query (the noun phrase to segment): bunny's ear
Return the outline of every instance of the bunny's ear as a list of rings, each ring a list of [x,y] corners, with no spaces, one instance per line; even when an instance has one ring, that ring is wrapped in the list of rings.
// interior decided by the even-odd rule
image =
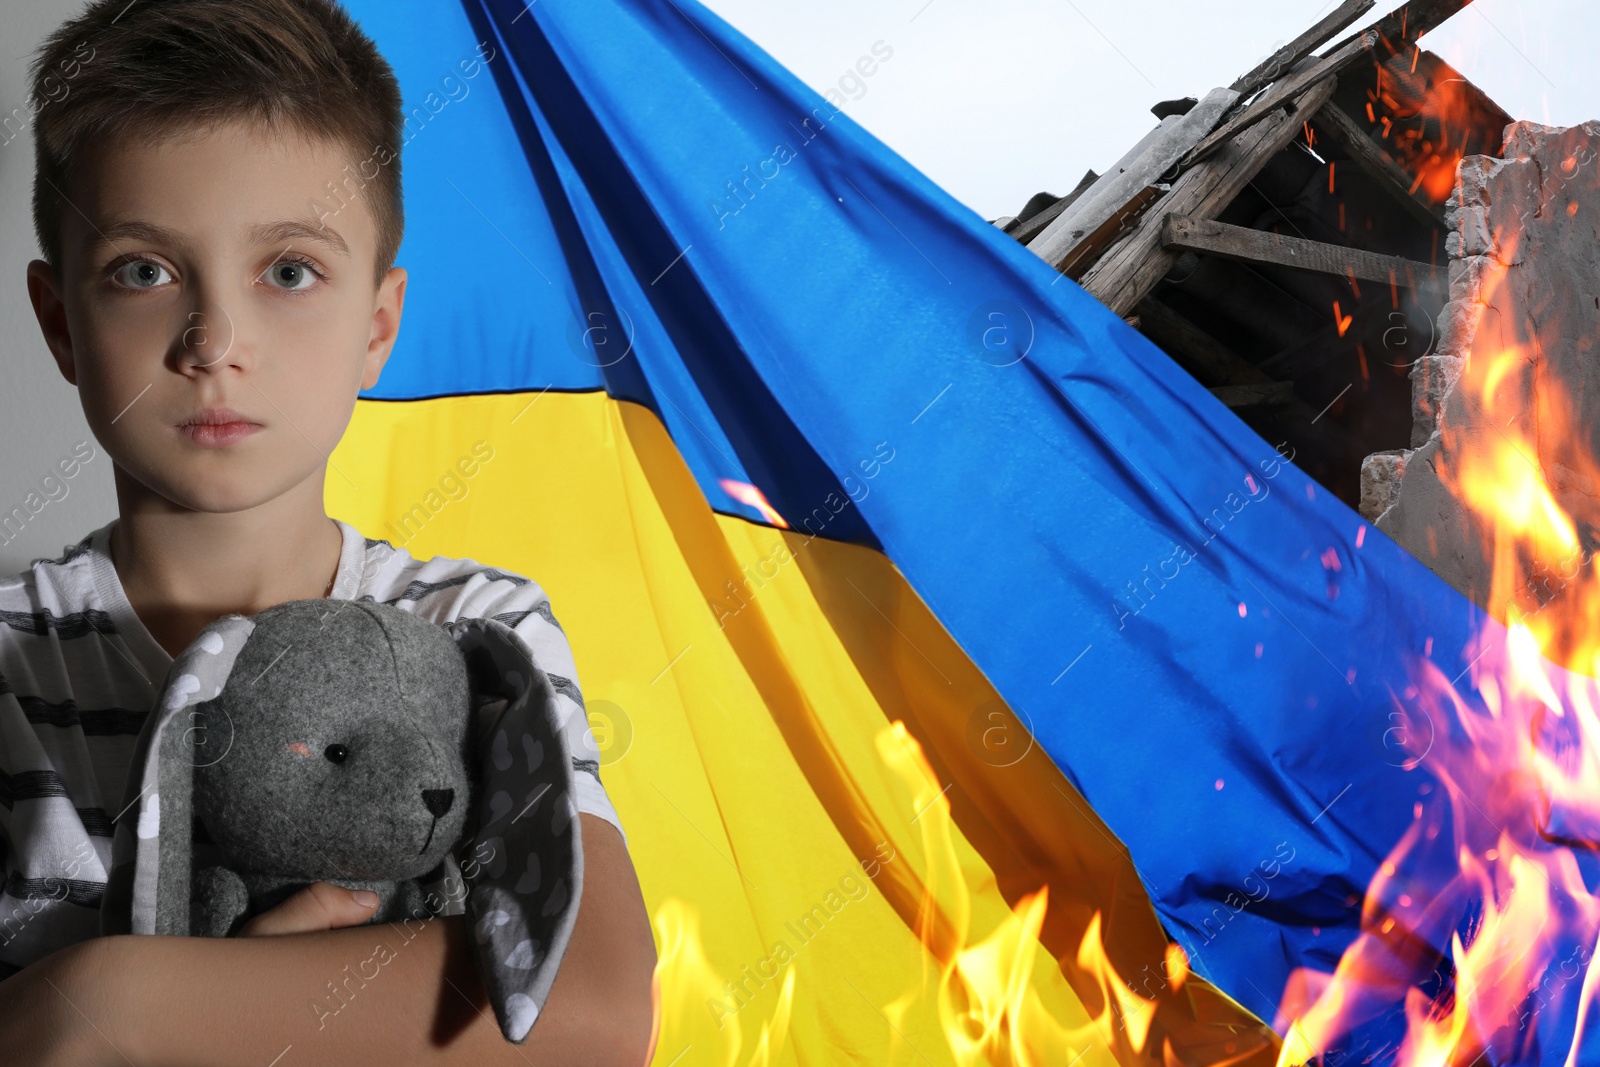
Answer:
[[[100,911],[102,935],[134,933],[188,935],[193,836],[193,769],[223,758],[231,742],[231,725],[213,700],[222,691],[238,655],[256,625],[249,617],[229,615],[207,625],[173,663],[137,737],[123,802],[115,823],[111,867]]]
[[[467,891],[464,907],[472,936],[468,943],[504,1036],[513,1043],[524,1042],[547,998],[575,925],[583,880],[582,848],[573,775],[554,687],[509,627],[494,619],[474,618],[445,624],[466,658],[473,695],[474,719],[468,753],[470,772],[480,779],[475,790],[475,807],[466,831],[469,847],[460,863]]]

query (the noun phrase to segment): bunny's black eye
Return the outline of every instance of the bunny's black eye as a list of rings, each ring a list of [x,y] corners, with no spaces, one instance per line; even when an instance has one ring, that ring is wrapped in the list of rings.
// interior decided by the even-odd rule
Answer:
[[[325,750],[324,756],[330,761],[336,763],[341,763],[346,759],[348,752],[347,748],[340,744],[335,743],[328,746]]]

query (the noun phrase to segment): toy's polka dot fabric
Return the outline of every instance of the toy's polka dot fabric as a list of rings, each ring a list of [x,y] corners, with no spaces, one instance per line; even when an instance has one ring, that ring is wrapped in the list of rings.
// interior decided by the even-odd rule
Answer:
[[[170,883],[183,885],[183,916],[187,915],[188,873],[175,870],[170,846],[163,856],[162,819],[162,770],[159,755],[173,748],[193,719],[193,707],[219,694],[237,657],[255,626],[247,617],[232,615],[214,621],[174,660],[153,706],[160,712],[148,716],[135,745],[122,811],[114,828],[111,865],[101,907],[102,935],[187,932],[161,928],[162,895],[157,889]],[[188,851],[186,846],[179,855],[187,868]],[[169,768],[167,779],[175,779]]]
[[[452,852],[466,888],[465,917],[472,934],[468,945],[506,1039],[524,1041],[546,1001],[575,924],[582,887],[582,853],[570,754],[566,749],[554,687],[504,623],[476,617],[444,624],[466,658],[474,693],[472,733],[478,776],[473,823]],[[188,894],[193,863],[193,836],[162,832],[162,792],[192,791],[193,724],[204,712],[198,707],[220,693],[254,626],[248,617],[227,616],[211,624],[176,658],[136,745],[124,808],[114,833],[112,866],[102,907],[102,933],[187,933]],[[187,825],[191,807],[187,799],[168,803],[170,822]],[[213,737],[228,724],[208,723]]]
[[[460,854],[483,859],[476,877],[468,877],[467,913],[475,936],[469,941],[504,1033],[514,1041],[523,1040],[546,999],[575,922],[582,883],[582,858],[571,761],[561,729],[555,691],[544,672],[535,665],[505,625],[492,619],[467,619],[445,624],[466,656],[477,705],[475,729],[483,776],[477,799],[477,827],[472,848]]]

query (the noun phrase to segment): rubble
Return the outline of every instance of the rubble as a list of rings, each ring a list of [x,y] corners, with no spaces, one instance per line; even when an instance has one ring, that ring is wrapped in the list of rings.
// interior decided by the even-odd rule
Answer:
[[[1600,122],[1562,130],[1521,121],[1508,127],[1500,157],[1476,156],[1462,160],[1457,191],[1449,201],[1451,298],[1440,314],[1438,351],[1412,370],[1416,413],[1411,448],[1397,456],[1398,479],[1377,474],[1376,467],[1393,461],[1372,456],[1374,495],[1362,512],[1451,584],[1484,606],[1491,588],[1491,563],[1480,546],[1491,542],[1442,479],[1440,469],[1451,470],[1454,453],[1482,446],[1490,448],[1509,437],[1534,444],[1524,460],[1537,466],[1563,512],[1590,526],[1579,536],[1590,542],[1600,521],[1600,494],[1590,458],[1600,454],[1600,425],[1592,416],[1600,397],[1600,366],[1595,349],[1600,327]],[[1510,390],[1526,399],[1514,421],[1489,420],[1474,393],[1487,389]],[[1472,372],[1473,351],[1489,358],[1514,349],[1521,381],[1507,375],[1490,382]],[[1562,560],[1529,561],[1532,570],[1565,566]]]

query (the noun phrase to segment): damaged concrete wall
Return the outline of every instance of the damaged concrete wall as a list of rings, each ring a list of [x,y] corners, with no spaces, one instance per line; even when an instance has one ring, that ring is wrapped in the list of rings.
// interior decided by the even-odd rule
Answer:
[[[1451,492],[1466,470],[1484,471],[1508,459],[1529,464],[1577,526],[1586,549],[1565,559],[1518,559],[1517,566],[1540,605],[1548,601],[1593,553],[1600,519],[1600,316],[1600,122],[1562,130],[1521,122],[1508,126],[1501,158],[1474,155],[1463,160],[1449,208],[1450,299],[1440,316],[1437,348],[1412,366],[1414,421],[1410,449],[1371,455],[1363,465],[1361,512],[1461,592],[1488,606],[1494,535]]]

